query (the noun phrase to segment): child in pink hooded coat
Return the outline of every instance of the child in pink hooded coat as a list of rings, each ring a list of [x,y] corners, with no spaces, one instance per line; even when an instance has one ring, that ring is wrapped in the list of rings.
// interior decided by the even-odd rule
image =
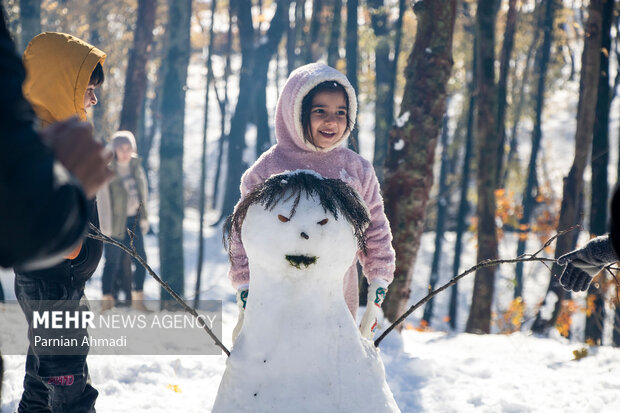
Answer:
[[[364,201],[371,215],[371,222],[366,231],[367,243],[367,255],[358,250],[357,256],[369,281],[368,304],[360,326],[361,335],[372,339],[388,284],[392,282],[395,265],[395,254],[391,244],[392,236],[384,210],[379,184],[371,163],[343,145],[353,128],[357,110],[356,94],[347,77],[335,69],[319,62],[299,67],[291,73],[278,100],[275,121],[277,143],[264,153],[243,175],[241,181],[241,197],[245,197],[255,186],[275,174],[300,169],[313,170],[325,177],[339,179],[353,187]],[[250,277],[245,251],[239,237],[235,237],[231,244],[231,265],[229,276],[237,290],[237,300],[240,310],[238,323],[233,332],[233,340],[238,334],[243,322],[243,313],[247,297]],[[358,307],[358,284],[356,262],[353,262],[345,275],[344,288],[345,300],[354,318]]]

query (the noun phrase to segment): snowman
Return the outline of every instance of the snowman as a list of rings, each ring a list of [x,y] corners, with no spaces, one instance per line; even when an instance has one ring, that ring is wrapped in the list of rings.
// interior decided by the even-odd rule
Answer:
[[[273,176],[253,190],[237,207],[229,222],[231,231],[239,231],[247,254],[251,277],[243,327],[234,345],[225,370],[212,411],[216,413],[283,413],[298,412],[317,413],[400,412],[385,379],[385,370],[378,352],[371,341],[362,338],[343,298],[343,276],[355,258],[357,249],[365,250],[364,230],[369,221],[368,211],[355,191],[340,180],[326,179],[311,171],[296,171]]]

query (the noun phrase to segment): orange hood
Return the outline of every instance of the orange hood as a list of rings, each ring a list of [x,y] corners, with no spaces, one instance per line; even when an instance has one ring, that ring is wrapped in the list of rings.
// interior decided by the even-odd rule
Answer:
[[[92,73],[98,63],[103,63],[107,55],[95,47],[69,34],[50,32],[46,32],[38,35],[32,39],[24,53],[23,60],[26,71],[26,79],[23,85],[24,95],[31,104],[43,127],[55,122],[63,120],[76,115],[82,120],[86,120],[86,112],[84,106],[84,96]]]

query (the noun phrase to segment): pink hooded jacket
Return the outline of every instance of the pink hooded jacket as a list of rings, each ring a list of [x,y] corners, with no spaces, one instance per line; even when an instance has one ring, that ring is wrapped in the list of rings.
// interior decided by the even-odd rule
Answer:
[[[361,196],[370,212],[371,222],[366,231],[367,241],[367,256],[358,250],[358,258],[369,281],[382,280],[386,287],[392,281],[395,267],[395,254],[391,244],[392,237],[388,221],[385,215],[379,184],[371,163],[342,145],[350,133],[345,133],[340,142],[329,148],[321,149],[304,140],[301,122],[301,107],[304,96],[317,85],[325,81],[335,81],[345,87],[348,95],[350,119],[356,119],[357,105],[355,92],[347,78],[337,70],[321,63],[314,63],[300,67],[291,73],[278,100],[276,111],[275,128],[277,143],[264,153],[243,175],[241,181],[241,194],[244,198],[257,184],[261,183],[274,174],[301,169],[313,170],[325,177],[340,179],[353,187]],[[235,288],[249,284],[249,274],[246,254],[240,239],[237,237],[231,242],[232,262],[229,275]],[[356,266],[354,262],[345,276],[344,287],[345,300],[351,312],[355,315],[358,305],[358,283]]]

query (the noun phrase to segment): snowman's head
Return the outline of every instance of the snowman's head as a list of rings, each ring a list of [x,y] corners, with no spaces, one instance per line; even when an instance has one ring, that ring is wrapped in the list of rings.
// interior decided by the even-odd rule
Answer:
[[[343,265],[345,270],[352,262],[358,248],[365,252],[366,247],[364,233],[369,221],[369,213],[356,191],[340,180],[324,178],[312,171],[294,171],[273,176],[257,187],[241,201],[227,222],[226,227],[229,241],[235,232],[240,233],[249,260],[258,262],[275,271],[295,269],[301,271],[313,268],[332,268]]]

